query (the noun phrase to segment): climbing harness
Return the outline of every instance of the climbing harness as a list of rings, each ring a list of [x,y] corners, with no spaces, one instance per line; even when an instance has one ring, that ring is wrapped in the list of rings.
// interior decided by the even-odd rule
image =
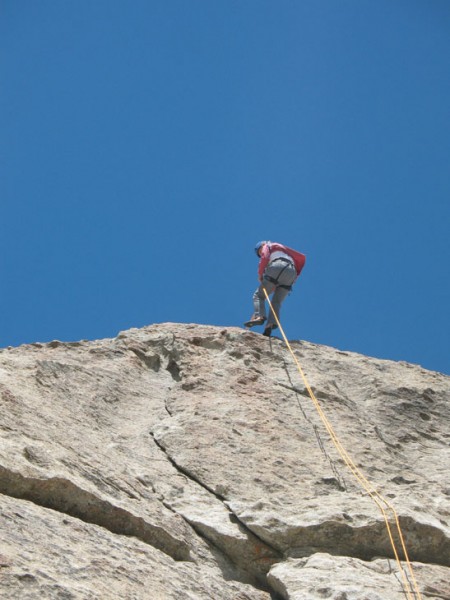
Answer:
[[[402,577],[403,587],[408,600],[422,600],[421,596],[407,551],[400,525],[397,513],[392,505],[382,496],[378,492],[355,464],[339,440],[315,395],[311,388],[302,368],[297,358],[294,353],[282,327],[278,317],[273,309],[269,296],[264,288],[265,295],[285,343],[295,363],[310,397],[335,447],[347,466],[364,490],[374,502],[381,512],[385,523],[389,538],[398,567]],[[399,555],[393,535],[392,529],[388,519],[387,510],[390,510],[393,516],[397,532],[403,552],[412,584],[408,579],[400,560]]]
[[[280,257],[273,260],[268,266],[276,262],[281,261],[287,263],[284,267],[280,272],[276,278],[267,275],[263,275],[263,279],[267,280],[273,283],[279,287],[291,291],[292,289],[292,285],[286,285],[278,284],[279,279],[285,270],[287,268],[291,265],[295,267],[294,263],[290,260],[282,257]]]

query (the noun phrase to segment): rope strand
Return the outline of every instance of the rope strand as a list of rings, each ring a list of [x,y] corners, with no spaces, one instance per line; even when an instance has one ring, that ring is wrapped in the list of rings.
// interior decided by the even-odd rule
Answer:
[[[285,334],[278,317],[274,310],[268,294],[265,288],[263,288],[265,296],[287,347],[292,356],[310,397],[335,447],[349,469],[365,491],[375,503],[381,512],[384,520],[397,565],[402,576],[404,590],[407,596],[408,600],[414,600],[412,594],[414,594],[417,600],[422,600],[408,554],[397,513],[394,508],[373,486],[355,464],[339,440],[314,393],[311,388],[304,372]],[[386,508],[392,512],[401,546],[412,582],[412,586],[408,579],[400,561],[399,555],[386,511]]]

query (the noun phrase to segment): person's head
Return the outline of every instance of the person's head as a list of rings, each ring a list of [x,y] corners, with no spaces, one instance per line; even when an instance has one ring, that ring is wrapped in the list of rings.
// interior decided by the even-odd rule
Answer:
[[[263,246],[268,242],[264,241],[261,241],[257,243],[255,247],[255,252],[258,257],[262,256],[261,255],[261,252],[263,248]]]

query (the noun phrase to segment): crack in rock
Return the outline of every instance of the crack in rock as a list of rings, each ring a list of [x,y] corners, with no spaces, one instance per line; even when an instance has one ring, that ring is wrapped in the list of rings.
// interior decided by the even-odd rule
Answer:
[[[220,502],[221,512],[217,514],[212,506],[207,512],[178,509],[165,501],[165,505],[185,519],[198,535],[204,539],[221,552],[237,569],[240,580],[251,584],[265,591],[269,591],[266,576],[272,566],[282,559],[282,554],[249,529],[228,506],[224,501],[224,497],[207,486],[188,470],[179,465],[168,453],[159,440],[151,433],[155,443],[165,455],[167,459],[178,472]]]
[[[376,558],[394,559],[394,555],[384,521],[377,521],[365,526],[353,526],[349,523],[327,520],[315,525],[294,526],[273,521],[266,524],[252,522],[255,514],[247,509],[239,517],[246,527],[266,543],[276,548],[290,558],[300,558],[310,556],[316,553],[326,552],[334,556],[351,557],[366,561],[370,561]],[[450,540],[441,529],[430,524],[421,523],[408,516],[398,516],[410,560],[430,564],[450,566]],[[395,525],[390,523],[393,537],[401,560],[405,560]],[[277,539],[273,538],[271,531],[275,527],[277,531]],[[239,507],[235,504],[231,509],[239,514]]]
[[[163,552],[177,561],[192,561],[189,546],[181,540],[174,537],[163,528],[152,524],[126,510],[98,497],[90,492],[84,490],[65,478],[57,477],[42,479],[31,477],[27,477],[0,466],[0,493],[13,497],[30,501],[40,506],[64,513],[88,523],[98,525],[116,534],[135,537]]]

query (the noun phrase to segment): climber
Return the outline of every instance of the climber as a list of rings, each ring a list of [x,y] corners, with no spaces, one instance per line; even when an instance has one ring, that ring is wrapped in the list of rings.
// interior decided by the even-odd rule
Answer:
[[[266,312],[264,288],[268,295],[273,294],[271,302],[274,311],[279,319],[281,304],[290,292],[305,263],[306,257],[297,251],[276,242],[262,241],[255,246],[255,251],[260,260],[258,268],[258,276],[260,284],[253,296],[254,313],[250,320],[244,323],[245,327],[252,327],[263,324],[266,320]],[[270,336],[273,329],[278,328],[275,317],[270,310],[269,318],[263,333],[264,336]]]

